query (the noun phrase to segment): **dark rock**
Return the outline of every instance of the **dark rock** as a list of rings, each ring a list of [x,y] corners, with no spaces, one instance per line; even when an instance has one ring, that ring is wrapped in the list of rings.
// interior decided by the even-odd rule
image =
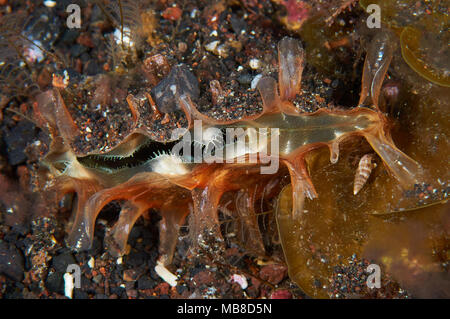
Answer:
[[[136,242],[138,238],[142,236],[142,225],[138,225],[134,227],[133,227],[128,238],[128,242],[133,248],[136,244]]]
[[[114,287],[110,288],[110,290],[111,294],[115,294],[122,298],[126,296],[126,292],[125,288],[121,287]]]
[[[94,256],[98,255],[102,252],[103,246],[101,241],[98,237],[94,237],[94,239],[91,247],[88,251],[88,254],[92,256]]]
[[[260,292],[259,293],[259,288],[258,288],[254,286],[251,286],[246,290],[249,297],[253,298],[257,298],[259,296]]]
[[[139,252],[132,252],[127,256],[126,260],[126,264],[131,266],[134,267],[138,267],[144,264],[149,257],[146,253],[142,251],[137,251]]]
[[[250,74],[249,73],[245,73],[245,74],[240,75],[237,79],[238,82],[243,85],[250,85],[254,77]]]
[[[340,80],[336,79],[332,81],[331,86],[332,88],[336,89],[339,85],[339,81]]]
[[[88,292],[92,290],[93,290],[93,284],[83,273],[81,276],[81,290],[84,291]]]
[[[154,268],[154,267],[156,264],[157,260],[159,257],[159,253],[157,249],[154,249],[150,251],[149,255],[148,264],[150,268]],[[156,248],[157,246],[155,245],[154,247]]]
[[[135,282],[125,282],[125,288],[127,291],[133,289],[135,289]]]
[[[201,264],[196,264],[196,266],[194,268],[190,269],[190,276],[192,277],[196,275],[198,273],[204,270],[205,268],[205,266]]]
[[[13,244],[19,240],[19,233],[15,232],[16,231],[11,231],[7,233],[6,233],[3,239],[5,241]]]
[[[70,252],[66,252],[52,258],[52,267],[54,267],[57,272],[60,272],[65,273],[69,264],[77,264],[75,259],[71,253]]]
[[[44,7],[46,8],[41,8],[32,11],[30,18],[27,19],[23,34],[27,37],[27,39],[32,41],[36,43],[35,41],[39,41],[41,46],[46,50],[50,50],[53,45],[57,39],[61,32],[62,25],[61,21],[58,16],[54,14],[50,8]]]
[[[77,29],[71,29],[67,28],[63,35],[61,39],[62,42],[67,45],[71,45],[75,42],[78,37],[80,33]]]
[[[86,52],[84,53],[80,56],[80,58],[83,63],[87,63],[90,59],[91,61],[91,56]]]
[[[83,264],[82,268],[83,272],[91,268],[87,265],[87,264],[90,258],[90,255],[85,251],[75,252],[74,256],[78,264]]]
[[[24,289],[25,287],[23,283],[21,282],[17,282],[16,281],[15,286],[20,289]]]
[[[28,223],[24,223],[26,224],[17,224],[12,227],[12,231],[16,232],[17,233],[22,236],[23,236],[27,235],[30,231],[30,224]]]
[[[143,232],[142,236],[144,245],[151,245],[152,247],[156,247],[155,242],[157,239],[158,241],[158,233],[153,232],[147,227],[146,231]],[[156,248],[155,250],[157,250]]]
[[[149,271],[150,271],[150,275],[153,280],[159,280],[160,278],[158,274],[154,271],[154,268],[150,268]]]
[[[92,60],[89,60],[85,65],[83,70],[86,75],[90,76],[95,75],[102,72],[101,68],[100,67],[96,61]]]
[[[97,274],[99,275],[94,276],[92,280],[94,283],[98,284],[103,281],[103,276],[101,274]]]
[[[194,102],[198,99],[200,92],[197,79],[188,68],[186,65],[181,64],[173,67],[167,77],[165,78],[155,87],[151,91],[157,106],[161,112],[166,113],[172,112],[179,109],[176,99],[176,95],[182,96],[187,94]]]
[[[73,292],[73,299],[89,299],[89,295],[84,291],[75,288]]]
[[[40,292],[41,290],[40,286],[39,285],[40,283],[36,281],[32,282],[28,287],[31,291],[36,292]]]
[[[188,288],[186,286],[182,285],[177,285],[176,288],[178,294],[182,295]]]
[[[128,297],[133,298],[137,298],[138,294],[137,290],[133,289],[128,290],[126,292]]]
[[[24,265],[24,259],[21,253],[18,249],[11,245],[11,246],[4,242],[0,242],[0,273],[16,281],[20,281],[23,279]]]
[[[64,273],[60,272],[55,272],[48,275],[45,282],[45,286],[50,292],[59,293],[64,293],[64,281],[63,277]]]
[[[37,134],[37,130],[33,123],[24,120],[19,122],[10,129],[5,129],[3,137],[5,143],[7,147],[7,153],[8,161],[10,165],[17,165],[21,164],[25,162],[27,158],[25,151],[27,145],[32,143],[36,138]]]
[[[4,298],[7,299],[23,299],[24,297],[22,291],[18,289],[13,289],[15,290],[7,290],[7,291]]]
[[[91,15],[90,17],[91,23],[97,22],[97,21],[105,19],[104,18],[104,14],[101,9],[97,6],[94,6],[92,9]],[[69,0],[72,1],[74,0]]]
[[[156,286],[156,282],[154,280],[147,276],[142,276],[138,281],[138,289],[141,290],[148,289],[152,289]]]
[[[87,48],[86,47],[79,44],[76,44],[71,47],[71,53],[74,57],[78,57],[82,55],[83,53],[87,52]]]
[[[231,25],[234,32],[238,35],[239,35],[244,31],[246,30],[247,26],[245,20],[239,18],[235,15],[232,15],[230,19]]]

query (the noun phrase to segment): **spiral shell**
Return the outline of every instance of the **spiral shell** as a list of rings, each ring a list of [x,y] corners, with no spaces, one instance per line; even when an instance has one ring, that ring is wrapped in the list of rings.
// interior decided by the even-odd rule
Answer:
[[[370,176],[372,169],[377,166],[376,165],[375,163],[372,163],[374,156],[373,154],[366,154],[360,159],[358,167],[355,174],[353,191],[354,195],[355,195],[360,191],[367,181]]]

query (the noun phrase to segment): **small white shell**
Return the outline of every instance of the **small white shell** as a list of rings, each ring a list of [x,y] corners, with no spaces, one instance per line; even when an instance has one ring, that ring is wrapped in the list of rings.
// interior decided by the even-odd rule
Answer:
[[[157,265],[155,267],[155,272],[166,282],[171,286],[174,287],[178,284],[177,283],[178,277],[172,273],[159,261],[157,261]]]
[[[232,277],[232,281],[239,284],[244,291],[248,286],[248,283],[246,277],[238,274],[233,274]]]
[[[73,275],[69,273],[65,273],[63,277],[64,281],[64,292],[66,297],[72,299],[73,295],[74,283],[74,277]]]
[[[355,195],[360,191],[367,181],[370,176],[372,169],[377,165],[373,163],[372,162],[374,155],[372,154],[366,154],[360,159],[358,167],[355,174],[354,185],[353,193]]]

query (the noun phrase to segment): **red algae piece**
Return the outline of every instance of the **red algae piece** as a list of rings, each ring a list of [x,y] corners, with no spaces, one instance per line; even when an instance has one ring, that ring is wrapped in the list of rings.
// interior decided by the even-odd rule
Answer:
[[[292,295],[290,291],[285,289],[275,290],[270,296],[270,299],[292,299]]]

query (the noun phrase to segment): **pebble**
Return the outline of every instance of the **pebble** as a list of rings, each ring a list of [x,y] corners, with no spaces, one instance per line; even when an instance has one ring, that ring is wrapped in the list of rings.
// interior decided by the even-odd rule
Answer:
[[[217,41],[210,42],[210,43],[205,45],[205,49],[210,52],[214,52],[219,44],[221,42],[216,40]]]
[[[265,266],[260,270],[259,276],[263,279],[275,285],[281,282],[287,275],[287,267],[283,265],[276,264],[273,264]]]
[[[104,277],[100,274],[97,275],[92,278],[92,279],[94,283],[99,284],[101,281],[102,283],[103,278]]]
[[[135,269],[128,269],[123,272],[123,279],[128,282],[135,281],[137,280],[138,274]]]
[[[37,135],[37,131],[35,127],[31,122],[27,121],[21,121],[13,126],[10,130],[6,128],[1,132],[3,136],[3,140],[6,145],[6,152],[8,159],[9,165],[18,165],[25,162],[27,158],[25,152],[26,147],[33,142]]]
[[[261,61],[258,59],[252,58],[254,59],[250,59],[249,64],[250,68],[254,69],[255,70],[260,68],[261,66]]]
[[[137,285],[139,290],[152,289],[156,286],[156,282],[153,280],[148,276],[141,276],[143,277],[139,278]]]
[[[64,44],[71,45],[75,42],[79,35],[79,31],[78,31],[75,29],[67,29],[64,33],[61,40]]]
[[[246,277],[238,274],[233,274],[232,278],[233,282],[238,283],[244,291],[248,286],[248,283]]]
[[[184,42],[179,42],[178,45],[178,50],[182,53],[186,52],[187,48],[188,48],[186,43]]]
[[[95,261],[94,257],[91,257],[88,262],[88,265],[91,269],[95,267]]]
[[[280,289],[282,290],[277,290],[273,292],[270,296],[270,299],[292,299],[292,295],[291,292],[285,289]]]
[[[71,55],[74,57],[78,57],[80,56],[88,50],[87,47],[83,46],[79,44],[74,44],[76,45],[71,46]]]
[[[56,1],[47,0],[43,2],[46,7],[48,7],[52,8],[53,7],[57,4]]]
[[[77,264],[75,259],[71,253],[70,252],[66,252],[52,258],[52,266],[57,272],[61,272],[65,273],[69,264]]]
[[[170,286],[169,284],[164,282],[157,285],[154,290],[159,295],[165,295],[169,294]]]
[[[92,61],[88,61],[83,70],[85,74],[90,76],[95,75],[102,72],[102,70],[98,63],[94,60],[90,60]]]
[[[74,290],[73,299],[89,299],[89,297],[88,293],[79,289],[76,289]]]
[[[199,286],[203,284],[211,284],[214,282],[214,278],[213,274],[209,271],[201,271],[194,275],[193,280],[196,285]]]
[[[64,291],[63,287],[64,289],[63,273],[59,272],[51,272],[47,277],[45,281],[45,286],[48,291],[56,293],[61,293]]]
[[[182,11],[180,8],[176,7],[170,7],[166,9],[165,9],[163,13],[162,12],[162,17],[167,20],[175,21],[181,18],[182,12]]]

